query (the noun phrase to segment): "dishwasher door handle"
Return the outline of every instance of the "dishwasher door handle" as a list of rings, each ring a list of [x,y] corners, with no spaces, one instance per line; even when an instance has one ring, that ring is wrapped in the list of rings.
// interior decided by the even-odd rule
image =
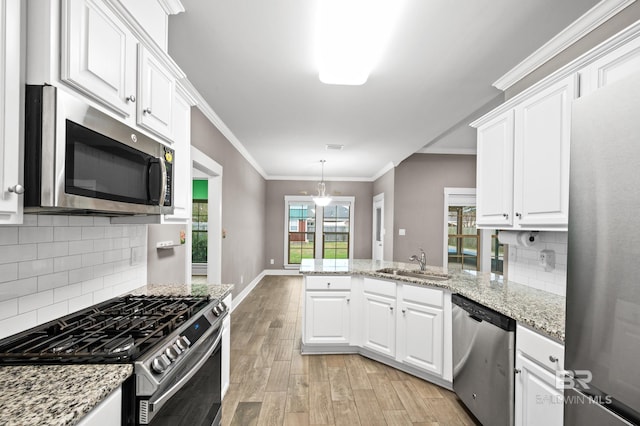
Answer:
[[[471,314],[469,314],[469,318],[470,318],[478,322],[483,322],[483,319],[477,317]]]

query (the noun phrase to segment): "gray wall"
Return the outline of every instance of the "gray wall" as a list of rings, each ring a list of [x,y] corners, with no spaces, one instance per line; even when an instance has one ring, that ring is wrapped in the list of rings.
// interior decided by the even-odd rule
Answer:
[[[285,208],[284,199],[285,195],[295,196],[304,195],[313,195],[317,193],[317,181],[291,181],[269,180],[266,185],[266,232],[265,269],[281,269],[284,264],[284,222]],[[328,193],[335,196],[355,196],[355,203],[354,220],[355,224],[354,237],[354,258],[360,259],[365,258],[371,258],[372,210],[373,182],[336,182],[328,181],[326,184]],[[274,265],[269,264],[270,259],[274,259]]]
[[[588,34],[577,42],[515,84],[505,92],[506,100],[516,95],[558,69],[567,64],[622,30],[634,23],[640,19],[640,2],[635,2]]]
[[[147,282],[151,284],[173,284],[185,282],[186,268],[186,244],[169,249],[157,249],[156,244],[163,241],[173,241],[174,244],[180,244],[180,230],[186,230],[186,224],[155,224],[148,225],[147,238]],[[189,237],[186,242],[191,242]]]
[[[394,237],[394,195],[395,173],[395,168],[386,173],[375,181],[373,184],[373,195],[375,196],[384,192],[384,221],[383,225],[385,232],[383,239],[384,248],[383,255],[383,260],[393,260],[394,247],[393,243]]]
[[[197,108],[192,108],[191,132],[192,144],[217,162],[223,166],[222,189],[222,227],[226,232],[226,238],[222,240],[222,252],[221,275],[223,283],[232,283],[236,285],[233,291],[234,296],[241,292],[247,285],[265,269],[265,205],[266,181],[236,149]]]
[[[443,259],[444,205],[444,187],[462,187],[475,188],[476,172],[476,155],[449,155],[413,154],[395,168],[394,215],[394,261],[406,261],[413,254],[417,253],[419,248],[423,248],[427,254],[427,264],[442,266]],[[399,236],[397,231],[402,228],[406,229],[406,236]]]

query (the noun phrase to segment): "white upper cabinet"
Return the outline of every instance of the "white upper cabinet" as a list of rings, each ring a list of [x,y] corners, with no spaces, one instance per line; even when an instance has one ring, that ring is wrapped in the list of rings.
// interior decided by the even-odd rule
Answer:
[[[513,218],[513,150],[514,136],[513,111],[509,110],[479,127],[477,131],[477,194],[476,198],[477,214],[477,225],[499,227],[511,226]]]
[[[570,142],[571,104],[576,94],[576,76],[570,76],[523,101],[515,107],[514,181],[514,226],[532,229],[557,227],[566,229],[568,222],[569,160]]]
[[[584,96],[598,89],[614,82],[629,75],[640,71],[640,38],[637,38],[596,60],[580,71],[580,96]]]
[[[4,55],[0,57],[0,224],[22,224],[22,206],[23,202],[21,193],[22,173],[23,141],[21,112],[25,109],[20,99],[23,85],[20,68],[21,60],[20,46],[21,34],[21,2],[17,0],[0,0],[0,48]]]
[[[138,73],[139,71],[138,86],[139,99],[137,103],[137,124],[159,135],[164,136],[172,140],[173,136],[173,127],[172,123],[175,86],[175,78],[148,50],[140,45],[139,50]]]
[[[577,93],[576,76],[572,75],[523,99],[488,120],[479,119],[477,138],[478,145],[477,166],[477,198],[478,226],[482,228],[548,230],[566,230],[568,222],[569,160],[571,111],[571,103]]]
[[[89,0],[69,0],[62,3],[61,80],[86,95],[92,97],[124,118],[134,117],[136,113],[135,105],[136,97],[136,59],[137,40],[133,35],[101,1]]]

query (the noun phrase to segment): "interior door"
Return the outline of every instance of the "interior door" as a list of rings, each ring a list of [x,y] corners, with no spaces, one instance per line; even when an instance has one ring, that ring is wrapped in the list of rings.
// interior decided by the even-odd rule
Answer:
[[[373,260],[382,261],[384,256],[384,194],[382,193],[374,197],[373,202],[373,226],[372,243],[373,241],[372,250],[372,256]]]

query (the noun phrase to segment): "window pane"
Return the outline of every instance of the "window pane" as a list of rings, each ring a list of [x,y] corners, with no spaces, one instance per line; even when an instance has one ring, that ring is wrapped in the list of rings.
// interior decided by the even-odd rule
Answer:
[[[207,251],[208,237],[207,233],[208,227],[208,204],[206,200],[194,200],[192,206],[192,263],[207,263]]]
[[[328,259],[348,259],[349,255],[350,229],[350,204],[338,204],[334,205],[330,205],[324,208],[323,237],[323,258]]]

